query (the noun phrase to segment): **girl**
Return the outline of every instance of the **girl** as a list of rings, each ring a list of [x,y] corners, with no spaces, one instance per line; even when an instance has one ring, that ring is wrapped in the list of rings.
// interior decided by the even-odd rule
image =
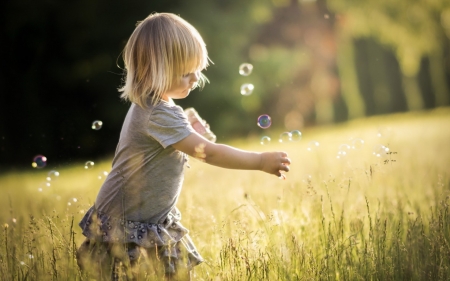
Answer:
[[[112,169],[100,190],[94,204],[81,221],[80,226],[86,239],[77,252],[78,263],[83,272],[90,272],[100,279],[144,279],[148,276],[155,281],[158,275],[169,280],[190,280],[190,270],[203,261],[191,240],[186,229],[180,222],[181,216],[176,206],[182,185],[185,165],[188,155],[199,159],[209,164],[231,169],[260,170],[280,177],[282,171],[289,171],[290,160],[285,152],[268,152],[260,153],[240,150],[232,147],[212,142],[194,130],[181,107],[175,105],[173,99],[184,99],[193,88],[204,85],[206,79],[201,72],[208,66],[208,56],[204,41],[195,28],[178,16],[168,13],[153,13],[138,24],[125,46],[123,54],[126,74],[125,85],[120,89],[122,98],[132,103],[124,121],[112,165]]]

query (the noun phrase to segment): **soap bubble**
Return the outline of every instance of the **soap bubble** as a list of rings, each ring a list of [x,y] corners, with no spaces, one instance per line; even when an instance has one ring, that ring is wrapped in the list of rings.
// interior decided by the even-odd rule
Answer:
[[[95,130],[99,130],[101,129],[103,124],[102,121],[98,120],[97,120],[93,122],[91,128]]]
[[[253,65],[249,63],[244,63],[240,65],[239,70],[239,74],[243,76],[247,76],[250,75],[253,69]]]
[[[342,159],[343,157],[347,156],[347,152],[343,151],[338,151],[336,158],[338,159]]]
[[[51,186],[52,185],[48,182],[41,182],[38,188],[39,193],[40,192],[44,192],[43,191]]]
[[[320,144],[319,142],[314,140],[315,141],[310,141],[308,144],[307,150],[310,151],[312,151],[318,148]]]
[[[364,145],[364,140],[360,139],[354,139],[352,142],[352,149],[361,149]]]
[[[302,182],[306,183],[310,183],[312,179],[312,175],[308,174],[304,176],[302,180]]]
[[[382,127],[378,128],[378,131],[376,135],[379,138],[390,138],[393,134],[393,132],[391,128],[387,128]]]
[[[295,130],[291,131],[291,140],[294,141],[300,141],[302,137],[302,133],[298,130]]]
[[[108,172],[107,171],[103,171],[99,173],[98,178],[100,180],[105,179],[108,174]]]
[[[92,161],[87,161],[84,166],[85,169],[89,169],[93,168],[94,164],[94,162]]]
[[[263,136],[260,141],[260,142],[262,145],[266,145],[270,143],[271,139],[271,138],[267,136]]]
[[[351,146],[347,144],[341,144],[339,147],[337,155],[337,157],[335,158],[340,159],[344,157],[347,156],[351,148]]]
[[[351,148],[351,146],[347,144],[341,144],[339,147],[338,151],[341,152],[342,155],[347,155],[349,152]]]
[[[47,158],[45,156],[41,155],[38,155],[33,158],[32,167],[35,168],[42,168],[46,166],[47,162]]]
[[[245,83],[247,84],[243,84],[240,89],[240,93],[245,96],[247,96],[251,95],[254,89],[254,85],[249,83]]]
[[[263,115],[261,115],[258,117],[257,124],[260,128],[266,129],[270,127],[271,125],[271,117],[269,115],[265,114]]]
[[[281,133],[279,138],[279,142],[288,142],[292,140],[292,134],[289,132],[285,132]]]
[[[389,151],[390,149],[386,146],[379,144],[375,146],[373,150],[373,155],[375,155],[377,157],[382,157],[386,155]]]
[[[51,170],[47,175],[47,181],[52,181],[56,180],[59,176],[60,175],[58,171],[54,170]]]

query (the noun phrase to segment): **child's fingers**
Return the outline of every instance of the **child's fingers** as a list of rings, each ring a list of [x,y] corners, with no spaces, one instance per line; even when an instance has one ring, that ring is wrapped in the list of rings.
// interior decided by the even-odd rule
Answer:
[[[280,172],[283,172],[281,171],[287,172],[291,171],[289,166],[291,163],[290,159],[286,156],[288,156],[287,153],[283,152],[281,152],[281,156],[282,156],[281,160],[281,164],[279,169],[276,173],[276,174],[280,179],[285,180],[286,178],[286,176]]]
[[[281,171],[289,172],[290,168],[289,166],[285,164],[282,164],[280,165],[278,170]]]
[[[284,163],[289,164],[291,163],[290,159],[288,157],[287,153],[283,152],[280,152],[280,155],[282,159],[281,161]]]
[[[286,165],[290,165],[291,164],[291,160],[288,158],[282,158],[282,163]]]

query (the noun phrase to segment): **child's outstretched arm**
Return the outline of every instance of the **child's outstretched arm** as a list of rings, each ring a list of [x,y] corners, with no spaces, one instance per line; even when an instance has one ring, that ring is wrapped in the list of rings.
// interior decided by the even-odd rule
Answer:
[[[247,170],[259,170],[281,177],[281,171],[289,172],[289,168],[290,160],[285,152],[263,152],[261,153],[242,150],[226,145],[213,143],[203,137],[197,133],[193,133],[184,139],[172,145],[176,149],[212,165],[225,168]]]

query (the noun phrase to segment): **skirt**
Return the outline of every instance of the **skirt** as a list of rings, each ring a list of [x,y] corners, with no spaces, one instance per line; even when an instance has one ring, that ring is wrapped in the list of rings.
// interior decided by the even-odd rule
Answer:
[[[188,231],[180,222],[181,215],[175,207],[170,213],[162,224],[132,221],[114,218],[91,207],[85,215],[79,224],[83,234],[86,238],[77,251],[77,261],[82,273],[99,280],[189,280],[189,274],[193,267],[203,262],[203,259],[189,236]]]

